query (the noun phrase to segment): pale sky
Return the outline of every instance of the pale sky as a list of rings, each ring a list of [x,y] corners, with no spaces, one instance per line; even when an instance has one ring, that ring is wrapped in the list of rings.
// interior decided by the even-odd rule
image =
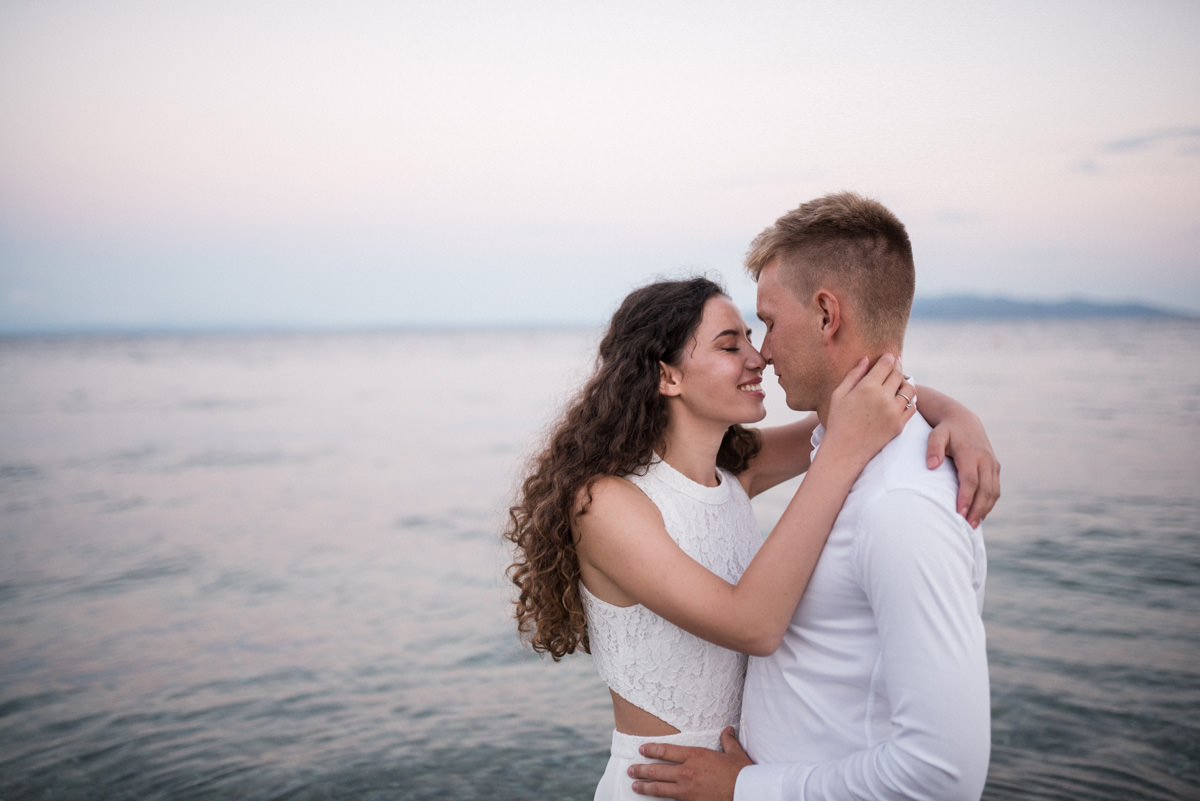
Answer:
[[[915,245],[921,296],[966,292],[1036,299],[1134,300],[1200,313],[1200,4],[1189,0],[1038,2],[562,2],[195,2],[11,0],[0,5],[0,332],[92,328],[602,323],[629,289],[658,277],[700,273],[721,277],[741,306],[753,308],[753,286],[740,271],[748,241],[783,212],[824,193],[850,188],[882,200],[905,221]]]

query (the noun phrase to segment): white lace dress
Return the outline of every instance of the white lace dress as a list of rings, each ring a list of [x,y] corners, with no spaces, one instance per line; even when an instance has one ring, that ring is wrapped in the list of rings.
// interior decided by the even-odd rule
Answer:
[[[722,728],[738,724],[746,662],[745,655],[717,646],[686,632],[640,605],[619,608],[594,596],[581,584],[591,652],[598,673],[614,693],[679,729],[681,734],[665,737],[638,738],[614,732],[612,758],[595,798],[634,798],[624,771],[632,761],[639,761],[635,750],[641,742],[670,742],[716,748]],[[722,470],[718,487],[708,487],[694,482],[657,457],[644,475],[626,476],[655,503],[663,517],[667,532],[689,556],[722,578],[736,583],[762,541],[746,492],[733,474]]]

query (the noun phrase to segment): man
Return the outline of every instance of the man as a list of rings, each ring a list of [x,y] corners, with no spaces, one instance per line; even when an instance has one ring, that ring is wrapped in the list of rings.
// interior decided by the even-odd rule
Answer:
[[[930,428],[919,414],[865,468],[846,501],[780,648],[770,657],[751,659],[745,686],[740,746],[729,729],[722,740],[725,753],[653,744],[642,747],[643,756],[676,764],[638,764],[629,770],[639,793],[688,801],[734,798],[738,801],[869,799],[977,799],[982,795],[990,752],[990,705],[984,629],[981,618],[986,562],[982,535],[955,512],[955,472],[947,465],[928,471],[924,460]],[[879,203],[844,192],[809,202],[782,217],[753,242],[746,266],[758,283],[758,312],[767,327],[761,355],[773,365],[790,409],[815,410],[823,423],[839,378],[860,358],[900,352],[916,285],[911,246],[904,225]],[[819,426],[812,440],[817,448],[823,431]]]

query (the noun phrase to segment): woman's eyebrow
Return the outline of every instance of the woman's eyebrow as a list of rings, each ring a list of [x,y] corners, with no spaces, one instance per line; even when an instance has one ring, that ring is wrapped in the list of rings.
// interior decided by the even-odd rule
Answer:
[[[747,327],[743,333],[735,329],[727,329],[718,333],[713,337],[712,341],[716,341],[723,337],[728,336],[740,337],[744,334],[748,338],[752,338],[752,328]]]

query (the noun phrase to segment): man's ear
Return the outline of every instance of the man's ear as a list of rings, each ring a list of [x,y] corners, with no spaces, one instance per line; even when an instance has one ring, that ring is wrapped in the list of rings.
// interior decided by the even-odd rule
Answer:
[[[677,396],[681,392],[682,374],[679,369],[664,362],[660,361],[660,379],[659,390],[662,395],[669,397]]]
[[[840,303],[836,295],[825,288],[817,291],[814,301],[820,313],[820,329],[824,340],[827,344],[839,330],[842,322]]]

